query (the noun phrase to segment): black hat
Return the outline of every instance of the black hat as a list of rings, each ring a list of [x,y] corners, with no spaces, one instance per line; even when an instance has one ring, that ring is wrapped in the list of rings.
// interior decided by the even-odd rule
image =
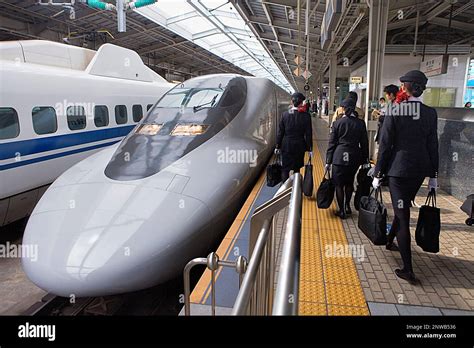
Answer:
[[[341,106],[345,108],[354,109],[355,109],[356,103],[353,98],[348,97],[341,102]]]
[[[408,72],[404,75],[405,76],[400,77],[400,81],[403,82],[414,82],[424,86],[428,83],[428,79],[424,73],[418,70],[413,70]]]
[[[298,92],[297,92],[293,94],[292,93],[291,100],[293,101],[297,101],[299,103],[305,100],[306,98],[302,93]]]

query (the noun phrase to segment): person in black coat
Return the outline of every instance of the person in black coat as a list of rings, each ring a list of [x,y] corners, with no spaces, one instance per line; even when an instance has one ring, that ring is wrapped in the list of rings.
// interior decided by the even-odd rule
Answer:
[[[354,189],[354,181],[355,175],[360,165],[368,162],[369,149],[368,148],[368,135],[365,122],[359,118],[355,110],[356,105],[354,100],[350,98],[346,98],[341,104],[344,110],[344,116],[333,123],[331,130],[326,158],[326,168],[328,171],[332,164],[332,178],[336,188],[336,197],[339,209],[335,214],[342,219],[346,218],[346,214],[351,214],[350,202]]]
[[[382,177],[388,177],[390,194],[395,215],[387,248],[393,243],[394,236],[396,236],[403,263],[403,268],[394,270],[397,276],[412,283],[416,281],[412,266],[411,247],[411,239],[409,226],[410,220],[410,203],[415,197],[425,178],[430,177],[428,186],[430,190],[437,188],[437,177],[439,161],[437,129],[437,115],[436,110],[425,105],[419,99],[426,87],[428,80],[424,73],[414,69],[401,77],[401,97],[404,101],[393,105],[387,111],[380,133],[378,159],[375,169],[374,188],[379,187]]]
[[[311,117],[308,112],[304,111],[302,106],[305,96],[300,93],[295,93],[291,96],[292,108],[283,114],[280,121],[277,134],[277,140],[275,154],[281,153],[282,157],[282,182],[285,182],[289,177],[290,171],[299,172],[304,165],[304,158],[306,150],[311,152],[312,146],[312,124]]]

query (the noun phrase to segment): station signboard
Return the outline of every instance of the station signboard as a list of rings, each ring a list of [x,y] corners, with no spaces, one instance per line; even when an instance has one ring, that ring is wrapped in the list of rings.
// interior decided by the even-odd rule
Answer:
[[[448,59],[450,57],[447,55],[441,55],[426,60],[420,63],[420,71],[422,71],[427,77],[439,75],[444,74],[447,72]]]
[[[351,76],[350,79],[350,83],[353,84],[358,84],[362,83],[363,79],[362,76]]]

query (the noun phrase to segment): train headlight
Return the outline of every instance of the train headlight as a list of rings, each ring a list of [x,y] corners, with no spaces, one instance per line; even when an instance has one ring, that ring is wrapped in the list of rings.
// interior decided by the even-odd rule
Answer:
[[[187,124],[177,124],[173,130],[170,134],[172,136],[193,136],[200,135],[205,133],[209,127],[209,125]]]
[[[163,126],[163,124],[141,124],[143,125],[139,125],[136,131],[136,134],[147,135],[155,135],[160,131]]]

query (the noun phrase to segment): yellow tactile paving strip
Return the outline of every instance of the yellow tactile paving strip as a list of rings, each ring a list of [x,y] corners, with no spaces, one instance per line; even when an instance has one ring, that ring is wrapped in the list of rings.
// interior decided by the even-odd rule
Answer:
[[[327,247],[336,245],[344,248],[348,243],[341,221],[334,215],[335,203],[328,209],[318,209],[315,200],[304,197],[303,204],[301,250],[299,309],[299,315],[335,315],[350,316],[369,315],[368,309],[354,262],[350,255],[335,255],[326,251]],[[316,190],[324,175],[324,167],[321,155],[314,143],[313,172],[315,187]]]
[[[266,171],[263,172],[259,178],[247,199],[226,235],[217,249],[216,254],[223,260],[227,260],[230,253],[233,249],[233,247],[242,227],[246,220],[251,210],[251,208],[260,192],[266,179]],[[205,304],[210,294],[211,272],[207,269],[206,269],[198,282],[192,292],[190,298],[191,303]],[[224,268],[220,268],[216,273],[216,281],[219,276],[223,269]]]

